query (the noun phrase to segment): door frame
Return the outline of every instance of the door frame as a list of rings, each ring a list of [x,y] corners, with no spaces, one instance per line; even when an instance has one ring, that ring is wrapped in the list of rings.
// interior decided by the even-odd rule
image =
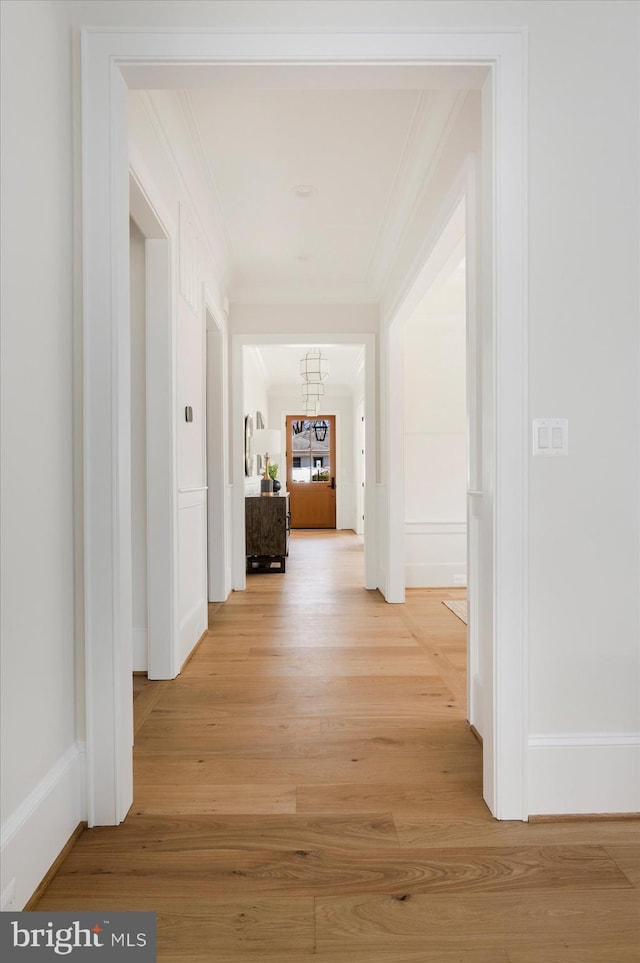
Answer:
[[[404,33],[278,33],[84,28],[81,33],[83,365],[83,512],[87,818],[90,825],[119,823],[132,802],[131,635],[131,586],[128,361],[129,327],[127,73],[144,86],[145,71],[194,65],[224,64],[463,64],[487,66],[493,78],[494,132],[492,167],[495,196],[494,224],[496,453],[495,587],[494,635],[489,682],[493,709],[491,725],[485,732],[485,782],[496,817],[506,819],[526,819],[527,719],[527,407],[526,240],[526,30],[514,29],[495,32],[466,30]],[[239,588],[238,555],[244,528],[240,446],[242,432],[234,429],[234,580]],[[384,492],[374,498],[374,483],[367,483],[367,527],[374,526],[377,500],[384,537],[381,554],[387,559],[389,504]],[[375,478],[373,373],[371,369],[367,395],[367,479]],[[371,576],[372,544],[366,539],[367,579]],[[235,382],[234,424],[238,425],[238,397]],[[382,466],[386,477],[393,466],[385,456]],[[233,373],[239,370],[236,350]]]
[[[225,601],[231,592],[230,537],[229,430],[227,343],[226,331],[213,304],[213,299],[205,294],[206,348],[206,412],[207,434],[206,438],[207,482],[207,569],[208,602]]]
[[[132,219],[137,223],[145,238],[145,368],[146,390],[145,408],[147,480],[146,485],[147,557],[147,674],[150,679],[173,679],[179,672],[179,642],[177,568],[177,481],[175,317],[175,298],[174,270],[167,216],[161,214],[156,203],[150,197],[132,163],[129,173],[130,209]]]
[[[307,333],[291,333],[287,334],[234,334],[231,339],[232,351],[232,411],[233,505],[232,538],[233,589],[240,592],[246,588],[245,525],[244,516],[244,386],[243,355],[244,347],[252,345],[285,345],[293,343],[311,347],[322,343],[364,345],[365,357],[365,431],[370,424],[367,436],[367,477],[374,478],[376,461],[375,413],[376,405],[376,348],[374,335],[358,333],[349,334]],[[365,486],[364,588],[377,589],[377,531],[375,507],[375,485]],[[339,465],[339,423],[336,419],[336,465]],[[340,516],[340,504],[336,504],[336,524]],[[327,413],[336,414],[331,408]]]
[[[338,530],[338,522],[340,515],[338,511],[338,492],[342,487],[340,479],[340,469],[338,455],[338,448],[337,429],[340,421],[338,413],[324,410],[322,414],[314,416],[297,414],[293,413],[296,409],[291,409],[285,416],[284,422],[285,454],[285,462],[286,482],[290,497],[290,527],[293,532],[295,527],[293,523],[294,500],[292,497],[294,492],[290,486],[295,483],[289,476],[289,458],[293,462],[294,452],[292,447],[289,451],[290,433],[289,435],[290,420],[316,422],[325,419],[331,419],[331,427],[329,455],[334,481],[334,500],[333,507],[334,523],[332,527],[318,529],[319,531]],[[314,471],[312,465],[310,471]],[[293,463],[290,468],[293,470]]]

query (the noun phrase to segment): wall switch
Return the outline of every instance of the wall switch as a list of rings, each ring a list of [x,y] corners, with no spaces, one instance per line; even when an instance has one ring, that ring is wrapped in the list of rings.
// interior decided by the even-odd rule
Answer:
[[[568,454],[568,420],[564,418],[542,418],[533,420],[533,455],[556,456]]]

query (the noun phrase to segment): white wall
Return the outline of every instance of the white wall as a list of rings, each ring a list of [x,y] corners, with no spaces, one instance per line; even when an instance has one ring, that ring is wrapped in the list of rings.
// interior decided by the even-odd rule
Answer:
[[[2,444],[1,715],[2,892],[15,879],[15,908],[22,907],[83,815],[81,797],[81,747],[76,740],[74,629],[73,393],[72,120],[69,25],[66,4],[36,2],[2,4],[1,96],[2,196],[2,319],[1,438]]]
[[[230,331],[234,334],[303,334],[323,334],[376,333],[378,328],[378,308],[375,303],[329,304],[255,304],[233,303],[230,309]]]
[[[433,316],[422,311],[404,327],[404,442],[406,587],[454,585],[454,575],[466,580],[466,421],[465,398],[466,337],[464,314]]]
[[[561,416],[569,418],[570,450],[567,459],[530,459],[530,730],[533,738],[545,737],[547,745],[532,748],[531,800],[532,812],[597,807],[603,783],[614,789],[606,808],[638,809],[638,751],[616,737],[640,733],[638,589],[638,286],[638,8],[636,4],[589,3],[587,16],[565,3],[557,13],[553,30],[539,26],[532,37],[530,116],[530,332],[530,417]],[[567,745],[575,734],[586,737],[584,747],[569,747],[572,763],[567,765]],[[611,740],[611,748],[598,745],[600,737]],[[614,755],[619,759],[610,772],[609,763]]]
[[[132,571],[133,671],[147,671],[148,662],[147,525],[146,393],[146,366],[145,239],[137,225],[131,220],[130,227],[131,342],[131,435]]]
[[[244,401],[243,408],[244,416],[250,416],[252,420],[252,431],[257,428],[257,413],[261,412],[264,422],[264,428],[277,428],[277,422],[272,424],[270,420],[267,381],[267,374],[262,367],[258,353],[253,346],[245,346],[243,350],[243,383]],[[249,455],[250,474],[245,477],[245,495],[259,494],[260,489],[259,484],[261,475],[257,470],[256,457]]]

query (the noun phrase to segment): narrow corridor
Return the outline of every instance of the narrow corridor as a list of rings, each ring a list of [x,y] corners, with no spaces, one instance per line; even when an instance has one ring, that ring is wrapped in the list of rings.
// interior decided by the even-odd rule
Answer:
[[[123,826],[90,830],[81,836],[36,909],[144,909],[158,912],[158,959],[170,963],[298,963],[313,959],[342,963],[614,963],[637,961],[637,904],[640,867],[630,844],[637,839],[637,822],[497,823],[482,802],[482,750],[465,722],[466,627],[441,601],[464,596],[464,590],[411,589],[406,606],[386,604],[379,593],[362,590],[362,540],[350,532],[294,532],[286,574],[249,575],[247,590],[210,609],[210,630],[180,676],[171,683],[136,679],[135,800]]]

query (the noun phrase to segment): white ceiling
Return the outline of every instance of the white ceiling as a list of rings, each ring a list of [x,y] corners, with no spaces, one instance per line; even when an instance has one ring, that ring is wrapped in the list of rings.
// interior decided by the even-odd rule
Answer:
[[[181,168],[204,171],[208,211],[213,213],[215,242],[230,302],[295,303],[378,301],[396,250],[432,170],[441,142],[467,90],[480,88],[487,73],[483,68],[460,66],[222,66],[181,66],[159,68],[138,66],[124,68],[130,88],[141,89]],[[253,349],[270,388],[296,385],[300,383],[298,364],[308,346],[261,346]],[[363,375],[363,348],[355,346],[326,345],[333,389],[352,388]],[[460,301],[465,275],[459,259],[448,267],[457,273],[448,283],[441,270],[422,309],[445,312]],[[313,188],[309,197],[300,197],[295,193],[300,184]],[[190,142],[176,146],[177,134]]]
[[[212,175],[229,245],[230,263],[229,290],[231,299],[344,300],[378,299],[385,237],[400,206],[400,200],[418,145],[410,144],[414,126],[442,125],[441,114],[450,115],[457,95],[448,91],[429,95],[414,91],[241,91],[190,91],[189,99]],[[313,188],[309,197],[298,197],[294,189],[301,184]]]
[[[301,387],[303,382],[299,372],[299,363],[309,349],[309,344],[299,345],[261,345],[244,349],[253,352],[262,369],[267,387],[271,389]],[[328,359],[329,373],[325,386],[327,392],[337,390],[352,390],[358,383],[362,384],[364,376],[364,345],[353,345],[319,344],[323,354]]]
[[[166,88],[147,92],[157,118],[170,136],[178,108],[183,112],[185,129],[190,131],[194,158],[207,175],[208,191],[225,252],[227,289],[231,302],[261,302],[378,301],[396,250],[429,174],[444,134],[467,89],[479,87],[486,72],[476,67],[335,67],[222,67],[163,68],[152,77],[141,68],[129,69],[128,83]],[[301,184],[314,188],[309,197],[298,197],[294,189]]]

